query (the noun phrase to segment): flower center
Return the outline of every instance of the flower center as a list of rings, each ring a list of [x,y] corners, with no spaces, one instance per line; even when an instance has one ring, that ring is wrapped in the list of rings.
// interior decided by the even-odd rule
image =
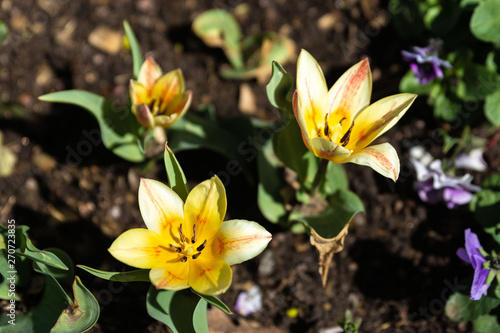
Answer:
[[[340,127],[340,133],[336,135],[333,135],[335,131],[334,131],[329,127],[328,122],[329,115],[327,113],[325,116],[325,122],[324,120],[325,127],[317,132],[319,137],[323,137],[327,139],[332,142],[337,140],[338,136],[340,136],[340,135],[342,131],[342,122],[347,119],[344,116],[341,120],[340,118],[339,124],[334,126],[334,128],[339,127]],[[349,128],[340,139],[339,142],[344,148],[349,142],[350,137],[354,124],[354,120]],[[331,137],[334,136],[333,138]]]
[[[182,224],[180,224],[179,229],[179,243],[173,244],[169,244],[171,250],[179,254],[179,260],[182,262],[186,262],[190,258],[195,259],[200,256],[202,251],[206,247],[207,240],[204,240],[202,244],[197,246],[196,245],[197,240],[196,225],[193,225],[193,236],[191,239],[187,239],[182,230]]]

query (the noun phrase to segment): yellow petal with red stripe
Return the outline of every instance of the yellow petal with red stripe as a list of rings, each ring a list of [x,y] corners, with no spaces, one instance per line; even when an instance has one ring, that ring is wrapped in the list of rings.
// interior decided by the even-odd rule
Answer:
[[[152,283],[157,289],[178,290],[185,289],[189,287],[189,262],[178,262],[164,265],[164,268],[152,269],[150,272],[150,279]]]
[[[222,260],[217,260],[212,257],[203,255],[203,253],[198,258],[190,261],[189,284],[194,290],[202,294],[209,295],[216,295],[225,292],[230,286],[232,279],[232,271],[228,263]]]
[[[399,176],[400,168],[400,162],[396,151],[393,146],[388,143],[379,144],[367,147],[358,152],[355,153],[350,157],[344,160],[345,164],[349,162],[370,167],[377,172],[386,177],[391,179],[395,182]]]

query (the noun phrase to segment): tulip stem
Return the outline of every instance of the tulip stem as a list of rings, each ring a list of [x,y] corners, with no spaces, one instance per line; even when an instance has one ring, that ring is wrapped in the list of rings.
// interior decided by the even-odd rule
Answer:
[[[321,159],[321,161],[318,167],[318,169],[312,185],[312,189],[314,190],[318,187],[326,172],[329,161],[325,159]]]

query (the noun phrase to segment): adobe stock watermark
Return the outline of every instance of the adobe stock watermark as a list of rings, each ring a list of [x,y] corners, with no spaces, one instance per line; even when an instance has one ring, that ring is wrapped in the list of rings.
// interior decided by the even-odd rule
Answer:
[[[468,287],[467,285],[459,284],[457,276],[455,277],[452,284],[447,278],[443,282],[445,286],[442,290],[439,297],[434,299],[430,301],[427,307],[420,307],[417,312],[412,313],[409,317],[409,322],[414,322],[422,320],[431,320],[433,316],[438,316],[444,312],[446,302],[451,295],[457,292],[466,290]]]

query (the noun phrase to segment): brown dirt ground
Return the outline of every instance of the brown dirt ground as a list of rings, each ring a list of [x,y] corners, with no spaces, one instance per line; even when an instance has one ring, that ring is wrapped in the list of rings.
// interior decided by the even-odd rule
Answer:
[[[9,218],[31,227],[30,235],[39,248],[54,246],[67,251],[76,263],[107,270],[122,270],[122,266],[105,251],[113,240],[126,229],[143,226],[137,203],[138,177],[166,180],[162,163],[142,168],[117,158],[99,144],[75,166],[67,153],[85,139],[83,132],[98,128],[95,120],[83,110],[65,105],[52,105],[38,101],[37,96],[53,91],[73,88],[89,90],[117,101],[126,101],[132,61],[127,51],[110,54],[90,45],[87,38],[94,28],[103,25],[121,33],[124,18],[130,22],[144,50],[150,52],[165,70],[182,68],[188,89],[193,90],[192,109],[203,103],[213,103],[220,117],[238,114],[239,82],[222,80],[217,71],[227,62],[221,50],[208,48],[192,34],[190,25],[195,16],[209,8],[233,9],[246,2],[249,10],[239,18],[245,35],[255,31],[270,30],[286,32],[300,48],[308,49],[320,63],[330,85],[347,68],[364,57],[370,57],[374,79],[373,100],[396,93],[399,79],[408,68],[401,62],[399,51],[409,46],[398,40],[390,24],[390,15],[378,1],[288,1],[282,0],[238,1],[206,1],[102,0],[80,1],[58,0],[2,0],[0,16],[11,27],[11,34],[0,50],[0,94],[2,103],[18,102],[27,110],[24,118],[17,118],[8,110],[0,113],[0,129],[5,135],[4,141],[19,157],[14,175],[0,179],[0,217],[3,224]],[[317,269],[317,256],[305,235],[294,235],[285,229],[269,223],[257,212],[255,188],[248,188],[243,177],[235,177],[228,188],[229,216],[257,220],[274,233],[273,240],[265,254],[275,263],[271,273],[261,274],[258,270],[264,255],[234,268],[234,284],[222,298],[233,310],[237,294],[251,284],[260,285],[264,299],[263,311],[245,318],[235,314],[228,319],[210,310],[213,332],[319,332],[335,325],[347,309],[363,319],[362,332],[471,332],[470,325],[451,323],[443,313],[444,300],[450,295],[450,285],[471,274],[471,270],[457,259],[454,251],[463,244],[463,231],[473,219],[465,208],[449,212],[445,207],[424,205],[412,190],[414,174],[407,161],[407,150],[412,143],[424,143],[439,153],[439,140],[428,139],[436,124],[421,97],[400,123],[381,139],[393,143],[403,159],[401,178],[395,185],[366,167],[346,165],[352,190],[364,201],[367,214],[356,217],[351,225],[343,251],[335,256],[326,288],[322,288]],[[109,283],[78,271],[85,285],[96,295],[102,306],[101,318],[91,332],[167,332],[165,326],[149,318],[145,308],[146,283],[127,284],[121,291],[109,293]],[[227,162],[207,151],[182,153],[178,156],[192,185],[206,179],[211,171],[221,170]],[[250,80],[249,85],[256,97],[257,110],[253,116],[268,119],[274,112],[266,99],[264,86]],[[287,317],[286,310],[294,307],[300,309],[297,318]],[[284,66],[294,76],[294,63]]]

